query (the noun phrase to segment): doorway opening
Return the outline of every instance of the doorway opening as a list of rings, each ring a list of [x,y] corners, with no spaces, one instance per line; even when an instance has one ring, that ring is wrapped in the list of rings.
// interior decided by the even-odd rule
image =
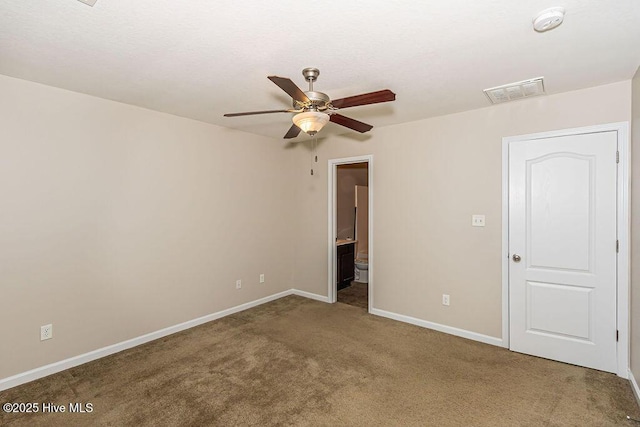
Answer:
[[[329,237],[329,291],[330,301],[343,303],[365,309],[370,312],[372,297],[372,249],[371,168],[372,156],[363,156],[354,158],[329,160]]]

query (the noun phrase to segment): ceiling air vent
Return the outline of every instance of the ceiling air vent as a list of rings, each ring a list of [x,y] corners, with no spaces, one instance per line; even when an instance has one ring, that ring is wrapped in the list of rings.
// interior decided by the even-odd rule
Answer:
[[[521,99],[545,94],[544,88],[543,77],[540,77],[519,82],[512,83],[496,87],[485,89],[484,92],[492,103],[496,104]]]

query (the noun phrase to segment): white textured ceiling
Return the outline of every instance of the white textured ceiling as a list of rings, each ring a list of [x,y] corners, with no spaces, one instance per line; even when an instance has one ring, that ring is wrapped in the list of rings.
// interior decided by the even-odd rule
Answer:
[[[93,8],[75,0],[3,0],[0,4],[0,73],[266,136],[281,138],[291,125],[291,113],[225,118],[222,113],[289,108],[291,99],[267,78],[268,74],[289,77],[304,90],[308,89],[300,71],[305,67],[318,67],[321,73],[314,89],[327,93],[333,99],[388,88],[397,93],[397,102],[343,109],[340,113],[378,127],[490,105],[482,89],[544,75],[546,91],[551,94],[630,79],[640,64],[640,0],[487,0],[483,1],[455,0],[423,1],[375,0],[275,1],[247,0],[241,1],[99,0]],[[538,12],[554,5],[566,8],[565,22],[558,28],[545,33],[533,32],[531,21]],[[354,132],[335,124],[329,124],[320,134]]]

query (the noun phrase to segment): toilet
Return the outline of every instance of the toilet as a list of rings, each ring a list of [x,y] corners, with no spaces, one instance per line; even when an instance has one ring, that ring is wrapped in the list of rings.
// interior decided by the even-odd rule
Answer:
[[[354,281],[360,283],[368,283],[368,253],[365,249],[365,251],[358,251],[355,261],[354,277]]]

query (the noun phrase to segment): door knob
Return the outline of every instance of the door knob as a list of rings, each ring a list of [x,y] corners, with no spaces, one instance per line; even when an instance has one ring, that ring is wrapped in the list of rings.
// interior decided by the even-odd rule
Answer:
[[[521,256],[517,254],[514,254],[512,257],[513,261],[516,262],[516,263],[521,261]]]

